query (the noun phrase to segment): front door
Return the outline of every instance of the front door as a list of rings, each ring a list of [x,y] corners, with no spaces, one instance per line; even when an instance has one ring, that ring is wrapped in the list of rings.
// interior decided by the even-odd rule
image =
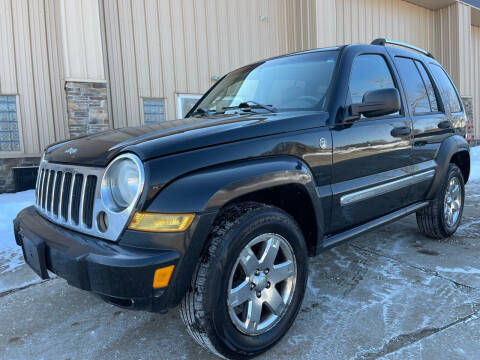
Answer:
[[[411,164],[412,124],[403,105],[399,113],[373,118],[361,118],[351,123],[339,123],[332,127],[333,149],[333,180],[332,233],[338,232],[394,211],[404,206],[408,192],[408,185],[403,179],[408,173]],[[402,93],[395,76],[396,73],[386,53],[368,53],[357,55],[353,60],[345,108],[354,103],[361,103],[363,96],[367,91],[395,87]]]

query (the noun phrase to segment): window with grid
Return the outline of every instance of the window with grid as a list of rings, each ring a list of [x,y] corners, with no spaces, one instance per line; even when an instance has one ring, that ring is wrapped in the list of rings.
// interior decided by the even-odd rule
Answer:
[[[21,151],[20,146],[18,124],[17,114],[16,107],[16,95],[0,95],[0,151]]]
[[[165,105],[164,99],[160,98],[154,99],[148,99],[144,98],[143,101],[143,105],[144,123],[147,125],[152,125],[160,123],[165,121],[165,109],[164,105]]]

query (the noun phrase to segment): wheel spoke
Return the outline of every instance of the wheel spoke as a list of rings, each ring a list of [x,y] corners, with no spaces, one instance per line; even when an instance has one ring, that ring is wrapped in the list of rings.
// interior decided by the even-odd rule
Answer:
[[[444,209],[444,216],[447,217],[449,212],[449,210],[450,208],[448,204],[445,204]]]
[[[233,307],[235,307],[242,304],[250,299],[252,294],[249,281],[246,280],[230,291],[229,300],[229,305]]]
[[[260,320],[262,309],[262,301],[256,298],[249,301],[246,319],[246,324],[245,324],[248,330],[250,330],[255,331],[257,327]]]
[[[256,256],[251,249],[252,248],[244,248],[241,253],[240,256],[240,262],[243,269],[247,276],[248,276],[255,272],[255,270],[259,268],[259,264],[258,260]]]
[[[449,212],[448,217],[448,221],[449,225],[453,225],[453,212]]]
[[[285,306],[283,299],[275,288],[272,288],[268,293],[268,298],[264,300],[266,304],[273,314],[280,316]]]
[[[460,207],[459,201],[457,200],[455,201],[453,201],[452,204],[452,208],[454,211],[458,211]]]
[[[452,192],[452,197],[457,197],[459,195],[460,191],[460,186],[457,184],[453,187]]]
[[[270,277],[271,281],[275,284],[279,283],[283,281],[294,274],[294,265],[292,261],[286,261],[286,262],[276,265],[273,266],[270,273]]]
[[[264,268],[272,268],[274,264],[274,262],[277,256],[280,244],[278,239],[276,238],[270,238],[266,243],[266,245],[264,251],[260,260],[260,262]]]

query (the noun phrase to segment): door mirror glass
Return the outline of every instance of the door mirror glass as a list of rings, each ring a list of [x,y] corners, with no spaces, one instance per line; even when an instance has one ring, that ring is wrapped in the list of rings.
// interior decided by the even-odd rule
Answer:
[[[401,107],[399,93],[396,88],[388,88],[384,89],[372,90],[364,94],[362,102],[360,103],[350,105],[350,116],[359,118],[362,115],[366,117],[375,117],[393,114],[399,111]]]

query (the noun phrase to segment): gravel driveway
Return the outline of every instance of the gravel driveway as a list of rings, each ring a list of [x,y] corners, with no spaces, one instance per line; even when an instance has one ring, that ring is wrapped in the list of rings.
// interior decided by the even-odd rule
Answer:
[[[372,359],[382,357],[389,359],[422,358],[428,359],[477,358],[480,351],[480,206],[480,183],[468,185],[466,206],[462,225],[455,236],[445,241],[434,241],[424,238],[418,233],[413,215],[332,249],[311,260],[308,291],[298,318],[291,330],[277,346],[260,358],[265,359]],[[56,278],[39,284],[30,269],[23,265],[12,272],[0,272],[0,284],[23,284],[21,288],[0,293],[0,359],[215,359],[200,348],[187,334],[175,308],[165,316],[124,310],[104,303],[90,294],[68,286],[64,280]]]

